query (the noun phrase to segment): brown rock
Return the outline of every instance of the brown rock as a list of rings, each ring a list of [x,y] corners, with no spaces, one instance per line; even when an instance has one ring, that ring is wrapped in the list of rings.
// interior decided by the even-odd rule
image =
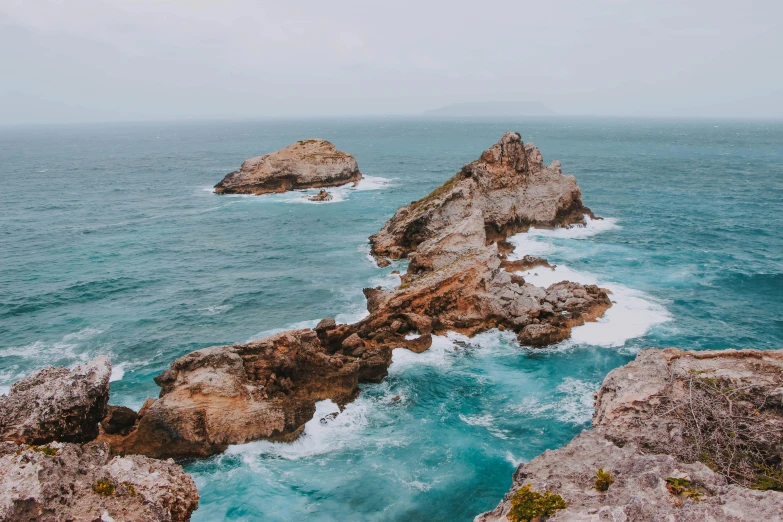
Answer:
[[[307,198],[309,201],[318,202],[325,202],[333,200],[333,196],[325,190],[321,189],[317,195],[311,196]]]
[[[306,329],[286,332],[248,344],[207,348],[181,357],[155,380],[162,387],[160,398],[149,406],[135,428],[125,438],[103,434],[99,440],[110,442],[113,452],[120,454],[142,454],[155,457],[202,457],[223,451],[228,445],[263,439],[288,441],[296,438],[315,411],[315,402],[328,398],[343,406],[357,395],[359,382],[376,382],[384,377],[391,360],[391,347],[371,346],[358,358],[342,354],[331,355],[313,330]]]
[[[215,192],[219,194],[227,193],[252,194],[256,195],[301,189],[336,186],[352,182],[357,183],[362,177],[355,158],[349,154],[335,149],[333,143],[320,139],[309,139],[300,141],[275,152],[246,160],[238,171],[229,174],[215,186]]]
[[[134,426],[138,418],[138,414],[131,409],[126,407],[109,405],[107,408],[107,414],[101,422],[101,426],[104,432],[110,434],[116,434],[127,435]]]

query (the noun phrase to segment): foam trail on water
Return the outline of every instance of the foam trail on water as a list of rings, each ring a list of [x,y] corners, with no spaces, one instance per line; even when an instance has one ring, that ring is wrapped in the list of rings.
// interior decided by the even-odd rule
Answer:
[[[256,441],[245,444],[228,446],[225,455],[241,455],[246,462],[253,462],[259,456],[270,456],[287,459],[297,459],[327,453],[348,445],[360,437],[362,431],[368,424],[367,418],[372,406],[371,401],[361,396],[347,405],[342,412],[334,402],[328,399],[316,403],[316,410],[311,420],[307,422],[302,435],[293,442],[287,443],[264,441]]]
[[[585,215],[585,226],[580,226],[560,227],[552,229],[532,228],[526,233],[530,236],[537,237],[572,239],[585,239],[607,231],[620,228],[616,218],[592,219]]]
[[[589,285],[597,285],[612,292],[610,296],[612,307],[607,310],[601,318],[594,322],[589,322],[572,329],[570,343],[585,344],[607,347],[622,347],[626,341],[644,335],[654,326],[670,320],[671,316],[665,306],[646,293],[615,283],[602,282],[593,274],[573,270],[564,265],[558,265],[554,270],[543,267],[537,267],[520,273],[526,281],[537,286],[546,287],[562,281],[569,281]]]

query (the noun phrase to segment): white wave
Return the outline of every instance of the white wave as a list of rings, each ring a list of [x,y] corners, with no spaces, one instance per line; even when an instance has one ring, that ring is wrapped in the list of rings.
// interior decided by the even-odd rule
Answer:
[[[412,368],[424,365],[446,368],[451,366],[453,362],[452,357],[456,350],[455,342],[466,342],[470,339],[463,335],[453,332],[449,332],[444,336],[432,336],[433,341],[431,347],[427,350],[418,354],[404,348],[398,348],[392,351],[392,363],[389,368],[389,374],[400,374]]]
[[[66,342],[76,340],[86,340],[101,334],[105,330],[97,328],[87,327],[77,332],[65,335],[62,340]]]
[[[246,444],[229,446],[225,453],[229,455],[241,455],[247,462],[251,462],[261,455],[272,456],[292,460],[327,453],[348,445],[353,445],[355,440],[361,437],[361,433],[368,424],[367,415],[375,405],[361,395],[357,400],[347,405],[342,412],[334,402],[328,399],[316,403],[316,411],[311,420],[306,423],[303,434],[296,440],[290,443],[262,441],[251,442]]]
[[[582,226],[558,227],[553,229],[535,228],[531,228],[526,234],[536,237],[558,238],[569,239],[585,239],[610,230],[621,228],[617,223],[617,218],[592,219],[585,215],[586,224]]]
[[[223,313],[232,309],[233,305],[227,304],[225,305],[216,305],[203,308],[197,310],[204,313],[204,314],[209,316],[216,315]]]
[[[380,276],[377,276],[371,279],[370,280],[370,286],[374,288],[379,286],[383,289],[394,289],[401,285],[401,275],[397,274],[387,273]]]
[[[125,368],[127,367],[127,363],[123,362],[115,365],[112,365],[112,369],[110,377],[110,382],[114,382],[122,380],[124,376],[125,372]]]
[[[595,275],[585,272],[575,271],[564,265],[559,265],[553,270],[543,267],[537,267],[520,273],[527,282],[537,286],[546,287],[562,281],[569,281],[589,285],[597,285],[610,291],[612,306],[604,313],[603,317],[594,322],[589,322],[572,329],[571,338],[565,344],[584,344],[608,347],[622,347],[628,340],[643,336],[654,326],[671,320],[671,316],[665,306],[648,294],[617,283],[603,282]]]
[[[6,395],[8,394],[10,390],[10,386],[0,386],[0,395]]]
[[[75,350],[79,345],[73,343],[59,342],[49,343],[40,340],[23,346],[14,347],[10,347],[0,350],[0,357],[18,357],[26,359],[34,359],[42,363],[64,359],[73,359],[77,357]]]
[[[515,246],[515,250],[507,257],[511,260],[521,259],[524,255],[539,256],[543,256],[551,254],[556,249],[553,245],[549,243],[535,239],[527,233],[520,233],[508,238],[508,242]]]
[[[386,178],[375,176],[364,176],[353,189],[359,191],[376,190],[380,190],[388,187],[390,180]]]
[[[507,431],[499,428],[496,425],[497,418],[490,414],[467,416],[459,413],[459,418],[468,425],[483,427],[492,435],[504,440],[509,438]]]
[[[519,413],[539,417],[554,418],[562,422],[577,424],[583,424],[591,420],[594,409],[594,401],[593,394],[601,384],[575,379],[570,377],[563,380],[556,389],[560,398],[555,401],[542,401],[534,397],[526,398],[516,409]]]

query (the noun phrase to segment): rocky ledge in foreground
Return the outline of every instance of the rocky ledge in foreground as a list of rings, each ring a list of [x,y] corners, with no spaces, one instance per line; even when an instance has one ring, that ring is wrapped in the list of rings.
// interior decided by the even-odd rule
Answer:
[[[430,196],[401,209],[371,241],[374,254],[381,264],[390,262],[383,256],[411,258],[398,289],[365,289],[370,315],[357,323],[337,325],[333,319],[324,319],[316,328],[290,331],[250,343],[206,348],[179,358],[155,380],[161,387],[160,399],[148,401],[138,414],[125,416],[126,425],[105,427],[100,437],[118,454],[138,453],[158,457],[204,457],[224,450],[229,445],[260,439],[288,441],[298,436],[315,411],[315,402],[329,398],[341,406],[355,398],[361,382],[378,382],[386,376],[393,349],[403,347],[420,353],[430,347],[433,335],[453,331],[471,335],[493,328],[514,330],[522,344],[539,347],[569,338],[571,328],[600,317],[611,304],[605,289],[564,281],[545,288],[533,286],[512,271],[520,269],[506,258],[514,248],[504,241],[508,235],[531,226],[581,225],[589,211],[583,204],[574,177],[562,175],[558,162],[543,167],[540,151],[531,145],[525,146],[517,133],[509,133]],[[545,265],[545,259],[526,258],[528,266]]]
[[[187,522],[198,505],[199,496],[193,480],[173,461],[163,462],[139,455],[111,458],[108,445],[93,442],[99,431],[99,422],[119,418],[122,408],[107,406],[111,366],[107,357],[98,357],[90,362],[72,369],[53,367],[43,369],[14,384],[7,396],[0,397],[0,521],[56,521],[69,520],[90,521],[105,520],[151,522],[160,521]]]
[[[320,139],[310,139],[300,141],[275,152],[246,160],[237,171],[230,173],[213,188],[217,194],[258,194],[277,193],[301,189],[337,186],[353,182],[357,183],[362,177],[355,159],[352,155],[338,150],[328,141]]]
[[[581,433],[564,448],[546,452],[518,468],[510,491],[496,509],[476,517],[476,522],[523,520],[522,512],[553,522],[570,521],[703,522],[782,521],[783,513],[783,350],[769,351],[741,350],[690,352],[674,349],[658,350],[642,350],[633,362],[612,371],[596,394],[593,429]],[[540,507],[531,506],[538,494]],[[551,509],[541,509],[547,502]]]

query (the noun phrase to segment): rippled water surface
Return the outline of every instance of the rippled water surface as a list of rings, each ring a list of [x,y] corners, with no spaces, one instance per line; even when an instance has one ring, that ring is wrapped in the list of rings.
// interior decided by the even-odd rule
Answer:
[[[323,401],[303,437],[291,444],[260,442],[230,448],[224,455],[187,464],[203,496],[194,520],[467,520],[496,504],[508,488],[515,465],[565,443],[590,423],[593,393],[608,371],[629,361],[641,347],[664,346],[702,349],[783,347],[783,123],[561,119],[497,122],[451,122],[383,120],[200,123],[0,128],[0,386],[4,388],[30,371],[50,364],[74,364],[104,352],[113,360],[112,402],[138,408],[146,397],[159,393],[152,379],[177,357],[201,347],[251,340],[280,329],[313,324],[325,315],[352,321],[364,315],[363,287],[395,284],[394,266],[379,270],[369,259],[367,239],[401,206],[428,193],[510,129],[540,146],[546,161],[561,160],[565,172],[577,175],[585,203],[605,219],[582,229],[531,232],[514,237],[520,254],[543,255],[558,265],[556,270],[534,269],[525,278],[542,285],[568,278],[609,287],[615,304],[602,321],[574,330],[574,339],[545,350],[525,350],[499,331],[472,338],[438,337],[430,351],[419,355],[396,349],[389,377],[379,385],[365,385],[361,396],[331,421],[319,422],[337,406]],[[355,188],[339,188],[332,203],[307,204],[300,193],[259,197],[213,195],[209,188],[246,159],[309,137],[322,137],[355,155],[367,180]]]

